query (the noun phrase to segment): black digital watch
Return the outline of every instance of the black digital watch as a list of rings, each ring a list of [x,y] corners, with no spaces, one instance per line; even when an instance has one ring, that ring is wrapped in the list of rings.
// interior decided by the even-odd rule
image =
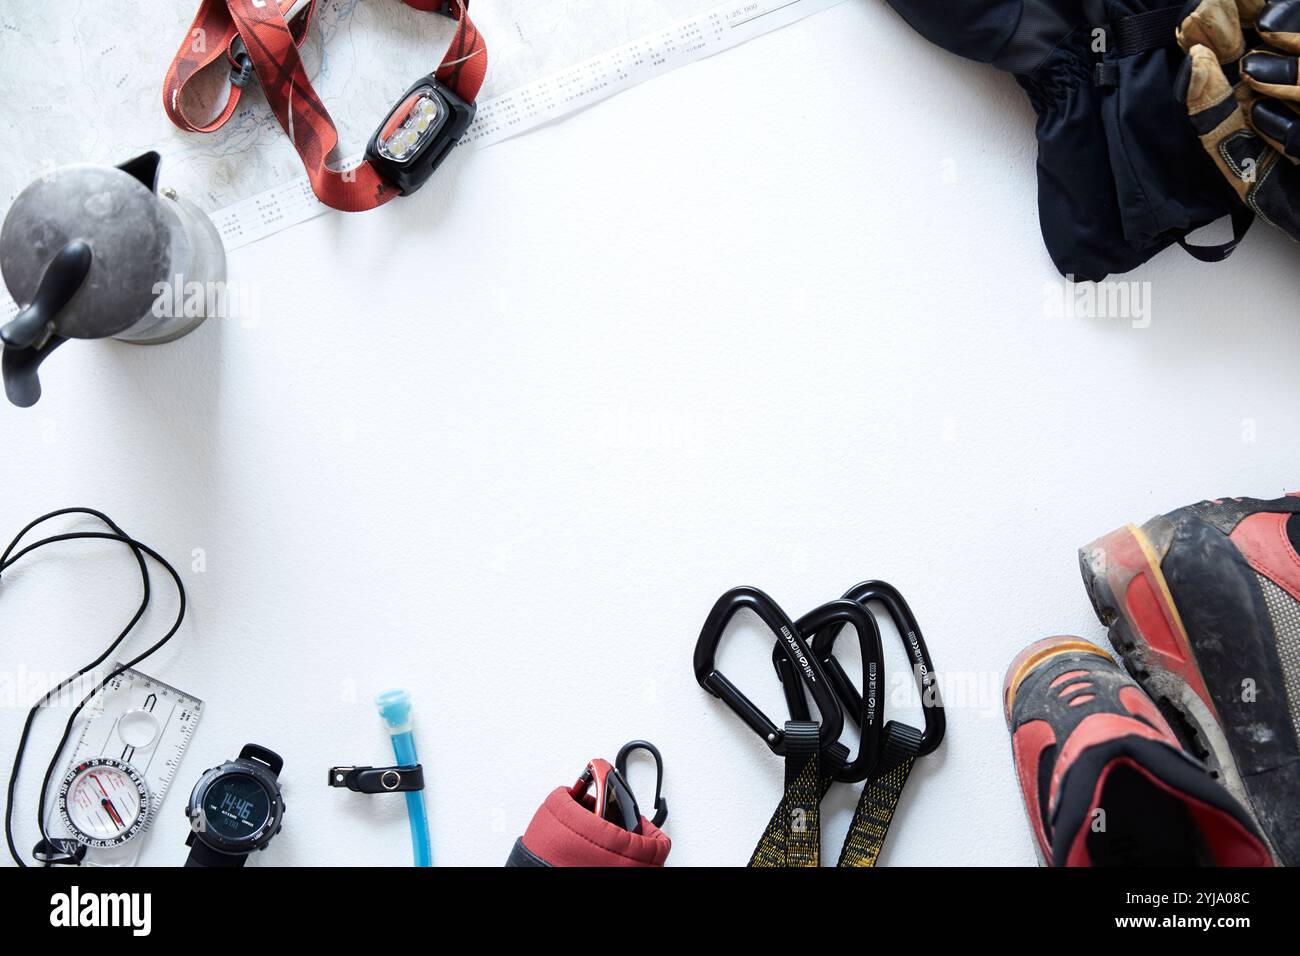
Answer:
[[[206,771],[195,786],[185,810],[192,829],[186,841],[190,851],[185,867],[241,867],[252,852],[264,850],[282,827],[285,806],[278,779],[283,763],[282,758],[268,749],[254,744],[246,744],[236,759]]]

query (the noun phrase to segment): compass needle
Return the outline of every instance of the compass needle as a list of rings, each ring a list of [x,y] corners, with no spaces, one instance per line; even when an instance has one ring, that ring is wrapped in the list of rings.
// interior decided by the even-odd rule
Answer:
[[[143,776],[129,764],[109,757],[93,757],[79,763],[68,772],[60,788],[58,806],[61,818],[74,837],[88,847],[109,848],[121,845],[141,831],[147,822],[149,803],[149,787]]]

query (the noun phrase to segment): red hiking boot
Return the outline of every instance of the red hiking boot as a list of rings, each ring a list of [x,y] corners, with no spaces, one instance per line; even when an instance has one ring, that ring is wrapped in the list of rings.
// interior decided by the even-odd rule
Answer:
[[[1300,865],[1300,496],[1274,500],[1232,499],[1196,504],[1111,533],[1080,551],[1081,568],[1091,600],[1127,670],[1154,700],[1188,751],[1200,758],[1251,814],[1281,864]]]
[[[1009,667],[1004,688],[1005,712],[1011,734],[1016,772],[1041,861],[1054,866],[1177,865],[1270,866],[1272,856],[1244,810],[1199,762],[1184,752],[1173,733],[1152,702],[1104,651],[1079,638],[1055,637],[1035,643],[1021,652]]]

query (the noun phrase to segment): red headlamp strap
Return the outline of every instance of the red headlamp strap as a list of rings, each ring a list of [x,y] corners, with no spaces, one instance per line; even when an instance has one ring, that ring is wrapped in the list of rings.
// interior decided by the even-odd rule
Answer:
[[[470,18],[468,11],[468,0],[403,0],[409,5],[417,9],[429,12],[438,12],[446,7],[459,26],[450,46],[435,74],[436,78],[467,102],[474,103],[485,79],[488,59],[485,40]]]
[[[175,125],[188,131],[210,132],[220,128],[233,114],[240,100],[241,86],[232,85],[229,98],[217,117],[203,125],[190,121],[181,105],[185,86],[195,75],[220,61],[226,66],[239,66],[231,50],[240,39],[272,110],[302,160],[315,194],[324,204],[345,211],[369,210],[401,194],[368,163],[341,172],[326,165],[339,137],[329,113],[311,85],[298,53],[317,2],[313,0],[291,30],[283,16],[293,5],[293,0],[203,0],[192,27],[169,70],[164,85],[164,108]],[[410,7],[431,12],[446,10],[458,21],[456,34],[435,76],[465,101],[474,102],[485,78],[487,53],[483,38],[470,19],[465,0],[404,0]]]

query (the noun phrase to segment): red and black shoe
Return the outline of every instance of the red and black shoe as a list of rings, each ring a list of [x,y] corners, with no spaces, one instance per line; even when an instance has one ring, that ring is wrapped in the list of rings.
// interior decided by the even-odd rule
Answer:
[[[1174,865],[1270,866],[1273,859],[1246,812],[1200,763],[1185,752],[1154,704],[1103,650],[1077,637],[1054,637],[1035,643],[1021,652],[1009,667],[1004,688],[1004,703],[1018,779],[1041,861],[1052,866],[1117,866]]]
[[[1300,865],[1300,498],[1294,495],[1275,500],[1235,499],[1202,502],[1114,532],[1080,550],[1081,568],[1091,600],[1127,670],[1159,706],[1186,748],[1203,761],[1250,812],[1280,863]]]

